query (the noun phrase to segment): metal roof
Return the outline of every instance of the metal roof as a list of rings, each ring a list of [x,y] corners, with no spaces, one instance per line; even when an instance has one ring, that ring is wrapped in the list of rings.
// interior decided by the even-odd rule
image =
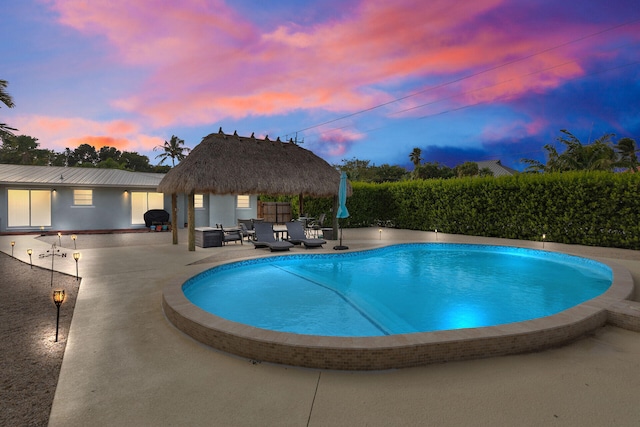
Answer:
[[[0,185],[19,184],[44,185],[51,186],[76,186],[103,187],[156,188],[165,174],[133,172],[116,169],[42,166],[31,166],[7,164],[0,164]]]
[[[478,165],[479,169],[488,168],[493,172],[494,177],[506,176],[510,176],[518,173],[518,171],[514,169],[505,166],[501,164],[500,160],[491,160],[487,161],[480,161],[476,162]]]

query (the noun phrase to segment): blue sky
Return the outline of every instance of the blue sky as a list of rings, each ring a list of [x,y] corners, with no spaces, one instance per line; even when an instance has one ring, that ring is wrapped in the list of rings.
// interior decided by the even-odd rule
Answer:
[[[553,143],[563,128],[573,132],[584,144],[608,132],[640,141],[640,14],[636,0],[584,1],[578,5],[546,0],[480,0],[470,3],[445,0],[353,1],[300,1],[138,0],[134,2],[122,0],[22,0],[3,5],[0,24],[1,79],[7,80],[16,108],[0,108],[0,120],[37,139],[42,146],[59,152],[86,142],[99,148],[106,145],[145,154],[156,164],[153,148],[176,134],[192,148],[206,135],[222,127],[225,132],[304,141],[303,145],[333,164],[353,158],[410,167],[409,154],[415,146],[423,150],[423,159],[454,166],[465,161],[500,159],[506,165],[522,170],[521,157],[544,160],[544,144]]]

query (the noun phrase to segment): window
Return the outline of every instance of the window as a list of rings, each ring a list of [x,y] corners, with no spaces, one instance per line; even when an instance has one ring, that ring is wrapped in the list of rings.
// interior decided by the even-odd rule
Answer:
[[[144,224],[144,213],[152,209],[164,209],[164,193],[148,192],[131,192],[131,224]]]
[[[205,208],[204,207],[204,205],[203,194],[194,194],[194,208],[199,209]]]
[[[75,189],[73,195],[74,193],[74,200],[73,202],[74,206],[89,206],[93,205],[92,196],[92,190],[82,189]]]
[[[8,192],[8,212],[7,225],[10,227],[28,227],[51,226],[51,194],[50,190],[10,190]]]
[[[237,198],[237,208],[249,208],[251,207],[250,202],[250,196],[248,195],[238,195]]]

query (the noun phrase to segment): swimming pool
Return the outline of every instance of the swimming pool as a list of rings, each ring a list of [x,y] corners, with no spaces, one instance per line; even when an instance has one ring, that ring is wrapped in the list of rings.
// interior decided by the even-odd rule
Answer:
[[[179,328],[195,338],[219,349],[255,359],[302,366],[342,369],[383,369],[533,350],[568,341],[606,322],[605,295],[617,293],[608,289],[614,277],[621,276],[613,267],[588,259],[542,251],[494,246],[437,244],[397,245],[369,251],[335,254],[294,255],[236,262],[208,270],[179,285],[165,288],[163,304],[168,318]],[[365,259],[379,260],[364,268]],[[454,267],[461,264],[471,267],[464,271]],[[211,291],[214,298],[201,298]],[[565,272],[578,275],[570,279]]]
[[[202,309],[225,319],[275,331],[324,336],[375,336],[490,326],[523,321],[555,314],[606,292],[612,281],[612,273],[608,267],[595,261],[562,254],[508,247],[430,243],[395,245],[384,248],[347,254],[299,255],[234,263],[209,270],[189,280],[183,287],[186,298]]]

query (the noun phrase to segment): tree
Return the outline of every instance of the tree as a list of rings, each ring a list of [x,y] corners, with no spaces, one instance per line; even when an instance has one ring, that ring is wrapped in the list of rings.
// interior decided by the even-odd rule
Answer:
[[[635,140],[631,138],[626,137],[620,139],[616,145],[615,149],[619,155],[619,158],[616,166],[629,169],[633,173],[638,172],[638,168],[639,164],[637,154],[640,150],[636,148]]]
[[[38,157],[42,155],[42,150],[38,150],[39,145],[36,138],[25,135],[21,135],[17,136],[13,135],[6,135],[3,139],[3,143],[0,149],[0,161],[3,163],[13,164],[32,165],[36,164]]]
[[[100,163],[111,159],[119,163],[122,153],[116,147],[102,146],[98,152],[98,156]]]
[[[149,172],[153,170],[148,157],[135,152],[131,152],[123,151],[119,162],[124,164],[127,170],[135,171],[140,172]]]
[[[407,174],[407,170],[400,166],[394,165],[384,164],[380,166],[372,166],[373,177],[372,175],[373,182],[381,183],[382,182],[394,182],[401,181]]]
[[[562,129],[561,131],[562,135],[555,139],[565,146],[565,150],[561,153],[557,150],[555,146],[550,144],[545,145],[544,148],[547,152],[547,163],[545,164],[536,160],[526,159],[521,160],[529,165],[524,172],[560,172],[582,170],[612,171],[618,162],[616,154],[611,141],[613,134],[608,133],[595,140],[592,144],[584,145],[569,131]]]
[[[176,166],[175,165],[175,160],[182,161],[190,150],[189,148],[183,146],[184,140],[181,139],[174,135],[173,134],[169,142],[165,141],[163,145],[154,147],[154,151],[158,149],[162,149],[165,151],[155,157],[157,158],[161,158],[159,164],[162,165],[167,158],[171,158],[172,162],[172,167]]]
[[[370,182],[372,175],[369,165],[370,161],[368,160],[361,160],[354,157],[350,160],[344,159],[342,161],[342,165],[334,166],[338,169],[347,173],[348,179],[352,181],[359,181]]]
[[[97,152],[94,146],[87,144],[80,144],[73,152],[74,164],[85,167],[91,167],[96,165],[100,160]]]
[[[461,177],[471,176],[475,176],[479,174],[479,167],[477,163],[473,162],[466,162],[456,166],[454,169],[456,176]]]
[[[494,176],[494,172],[488,167],[483,167],[483,168],[479,170],[478,175],[481,177],[492,177]]]
[[[12,98],[10,94],[5,90],[8,84],[8,82],[4,80],[0,80],[0,102],[4,104],[7,108],[13,108],[15,105]],[[4,123],[0,123],[0,140],[4,140],[7,136],[13,136],[12,131],[18,130],[10,127]]]
[[[410,160],[413,164],[414,165],[414,169],[418,167],[423,159],[421,157],[421,149],[416,147],[417,148],[413,148],[413,149],[409,156]]]
[[[414,169],[413,174],[414,178],[419,179],[436,179],[440,178],[445,179],[451,178],[455,176],[453,170],[445,165],[442,165],[437,162],[430,162],[420,165]]]

